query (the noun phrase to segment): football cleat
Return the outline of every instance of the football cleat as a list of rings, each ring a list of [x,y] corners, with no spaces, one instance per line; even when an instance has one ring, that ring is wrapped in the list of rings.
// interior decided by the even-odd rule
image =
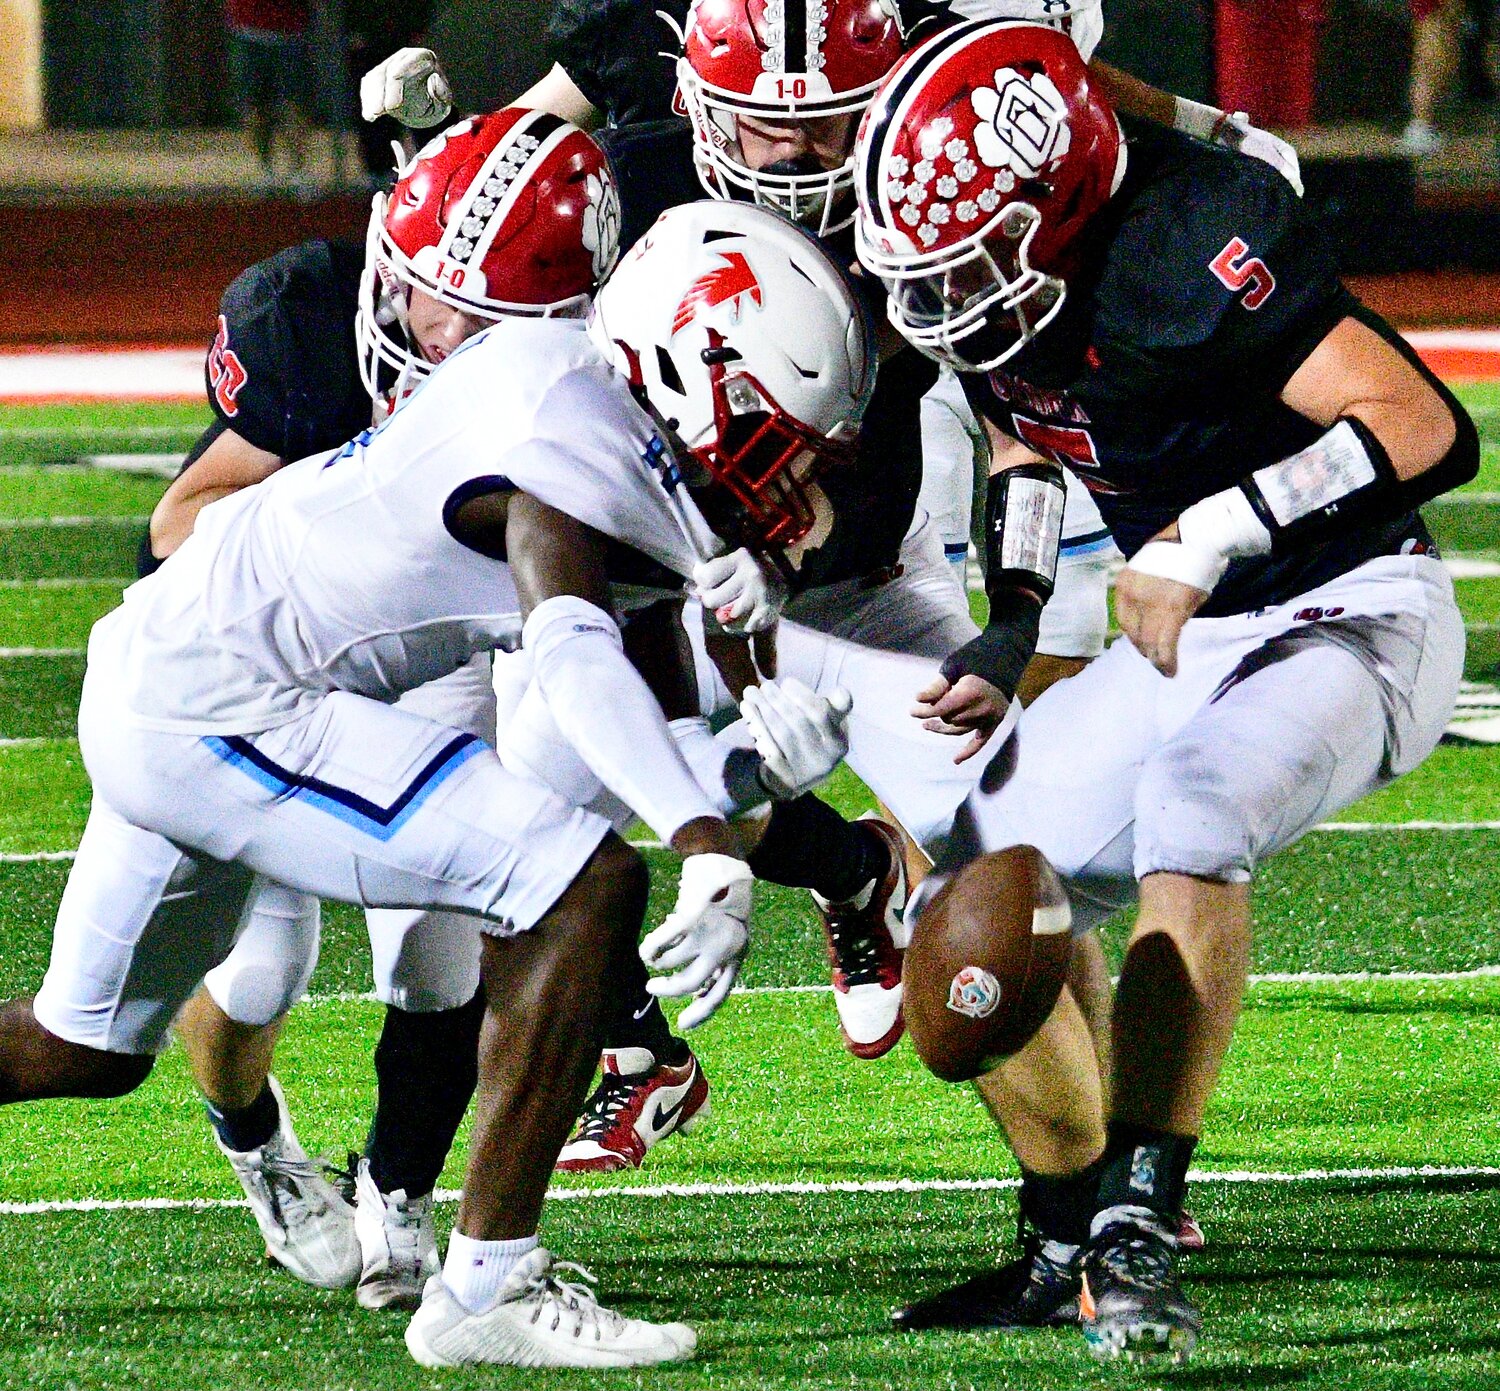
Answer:
[[[277,1130],[263,1146],[246,1152],[231,1151],[215,1133],[215,1143],[230,1163],[244,1191],[266,1245],[267,1258],[306,1283],[322,1288],[340,1288],[353,1284],[360,1273],[360,1248],[355,1232],[354,1211],[297,1140],[280,1085],[272,1076],[268,1081],[277,1103],[279,1117]]]
[[[1081,1247],[1045,1240],[1032,1231],[1023,1236],[1023,1254],[1010,1263],[895,1310],[890,1317],[896,1330],[915,1331],[932,1328],[1013,1330],[1077,1324],[1079,1316]]]
[[[367,1159],[358,1160],[354,1224],[363,1264],[356,1289],[356,1301],[364,1308],[375,1310],[390,1307],[416,1308],[421,1302],[425,1281],[440,1270],[433,1216],[433,1198],[431,1194],[409,1199],[403,1189],[383,1194],[371,1175]]]
[[[902,949],[895,944],[903,929],[902,918],[908,890],[904,849],[900,832],[886,823],[867,815],[860,822],[887,844],[891,860],[884,876],[869,883],[855,899],[835,904],[813,893],[824,923],[837,1012],[845,1045],[857,1058],[869,1060],[883,1056],[899,1042],[905,1027],[902,1012]]]
[[[1196,1347],[1202,1324],[1201,1314],[1182,1292],[1175,1268],[1176,1226],[1145,1207],[1122,1205],[1106,1209],[1094,1218],[1091,1238],[1084,1251],[1080,1305],[1081,1326],[1091,1351],[1102,1360],[1119,1357],[1142,1361],[1165,1355],[1182,1364]]]
[[[611,1172],[640,1166],[650,1148],[673,1133],[688,1133],[711,1116],[708,1083],[692,1053],[682,1066],[658,1065],[649,1048],[623,1048],[604,1052],[601,1083],[586,1103],[578,1127],[560,1154],[555,1168],[562,1172]]]
[[[1180,1252],[1195,1252],[1203,1250],[1206,1244],[1206,1239],[1200,1224],[1189,1212],[1182,1211],[1177,1232],[1177,1247]]]
[[[405,1331],[405,1341],[412,1356],[420,1365],[436,1368],[478,1364],[586,1368],[643,1366],[689,1359],[696,1348],[696,1333],[681,1323],[655,1324],[625,1317],[599,1304],[589,1286],[560,1278],[565,1271],[591,1283],[594,1277],[577,1265],[554,1261],[548,1250],[538,1247],[522,1258],[503,1283],[497,1304],[482,1312],[472,1314],[457,1302],[439,1275],[428,1279],[421,1304]]]

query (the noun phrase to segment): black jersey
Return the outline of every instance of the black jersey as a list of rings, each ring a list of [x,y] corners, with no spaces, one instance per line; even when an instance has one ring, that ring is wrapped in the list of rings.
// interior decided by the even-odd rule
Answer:
[[[558,0],[549,21],[548,36],[554,58],[586,98],[615,126],[671,117],[676,57],[681,52],[681,37],[689,7],[688,0]]]
[[[937,367],[908,347],[881,362],[852,468],[827,472],[818,480],[833,505],[836,522],[830,538],[805,560],[799,573],[802,585],[812,586],[871,574],[895,565],[902,541],[913,520],[922,478],[920,399],[937,381]],[[602,132],[601,138],[617,174],[622,204],[622,245],[628,245],[645,232],[664,210],[705,196],[692,165],[692,133],[684,120],[668,120]],[[877,281],[853,274],[850,282],[876,322],[884,318],[884,291]],[[827,238],[821,243],[838,265],[854,268],[852,233],[846,229]]]
[[[1088,485],[1122,552],[1129,556],[1192,504],[1309,445],[1325,430],[1282,404],[1279,392],[1314,348],[1345,316],[1356,315],[1406,351],[1394,332],[1353,300],[1337,279],[1328,239],[1286,182],[1266,164],[1156,127],[1130,122],[1126,180],[1090,234],[1092,276],[1073,281],[1059,317],[1001,369],[963,380],[971,405],[1004,432],[1072,469]],[[1377,555],[1431,544],[1417,514],[1351,528],[1338,538],[1285,555],[1234,561],[1202,611],[1207,617],[1278,604]]]
[[[271,256],[240,273],[221,298],[216,334],[205,361],[205,387],[215,418],[187,454],[181,469],[186,470],[227,430],[286,462],[341,445],[371,424],[372,403],[361,382],[354,325],[364,254],[356,244],[312,239]],[[162,563],[152,554],[149,529],[138,547],[137,572],[145,576]]]
[[[212,408],[222,424],[252,444],[289,462],[348,441],[370,424],[372,405],[360,379],[354,321],[364,261],[363,249],[352,243],[312,240],[284,250],[248,268],[231,283],[221,301],[217,336],[206,361],[206,382]]]

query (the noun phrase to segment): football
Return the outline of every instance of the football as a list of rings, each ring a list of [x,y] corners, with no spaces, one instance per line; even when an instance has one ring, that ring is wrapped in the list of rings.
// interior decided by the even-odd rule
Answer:
[[[1017,846],[983,856],[964,867],[922,909],[905,954],[903,1007],[910,1036],[923,1065],[944,1081],[959,1082],[983,1075],[1024,1046],[1051,1013],[1065,979],[1072,953],[1071,918],[1064,890],[1046,858],[1030,846]]]

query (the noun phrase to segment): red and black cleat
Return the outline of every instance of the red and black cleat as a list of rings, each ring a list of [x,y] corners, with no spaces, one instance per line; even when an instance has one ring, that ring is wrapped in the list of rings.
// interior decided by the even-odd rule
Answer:
[[[555,1167],[560,1172],[611,1172],[640,1166],[651,1147],[674,1133],[687,1133],[710,1116],[708,1082],[692,1053],[681,1066],[659,1065],[648,1048],[626,1048],[604,1052],[602,1081],[586,1103],[577,1128],[561,1152]]]
[[[859,823],[888,844],[889,866],[883,877],[872,881],[854,900],[833,904],[814,893],[825,926],[836,1007],[847,1050],[861,1059],[877,1059],[893,1049],[906,1028],[902,1012],[902,949],[896,941],[905,939],[902,918],[907,898],[907,878],[903,842],[897,829],[877,819],[865,818]]]

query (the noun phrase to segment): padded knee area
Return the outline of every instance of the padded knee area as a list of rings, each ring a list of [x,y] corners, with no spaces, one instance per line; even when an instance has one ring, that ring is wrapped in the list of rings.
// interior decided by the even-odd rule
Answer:
[[[215,1003],[230,1019],[247,1027],[262,1027],[284,1016],[305,994],[318,959],[320,928],[319,900],[265,882],[256,888],[247,922],[226,959],[206,975],[204,982]]]
[[[1264,742],[1240,748],[1225,742],[1222,730],[1192,731],[1173,739],[1148,761],[1137,789],[1134,868],[1137,879],[1154,872],[1179,873],[1222,882],[1247,882],[1260,859],[1275,846],[1278,831],[1304,806],[1319,799],[1329,779],[1328,749],[1318,740],[1293,737],[1289,724],[1288,737],[1273,748]]]

